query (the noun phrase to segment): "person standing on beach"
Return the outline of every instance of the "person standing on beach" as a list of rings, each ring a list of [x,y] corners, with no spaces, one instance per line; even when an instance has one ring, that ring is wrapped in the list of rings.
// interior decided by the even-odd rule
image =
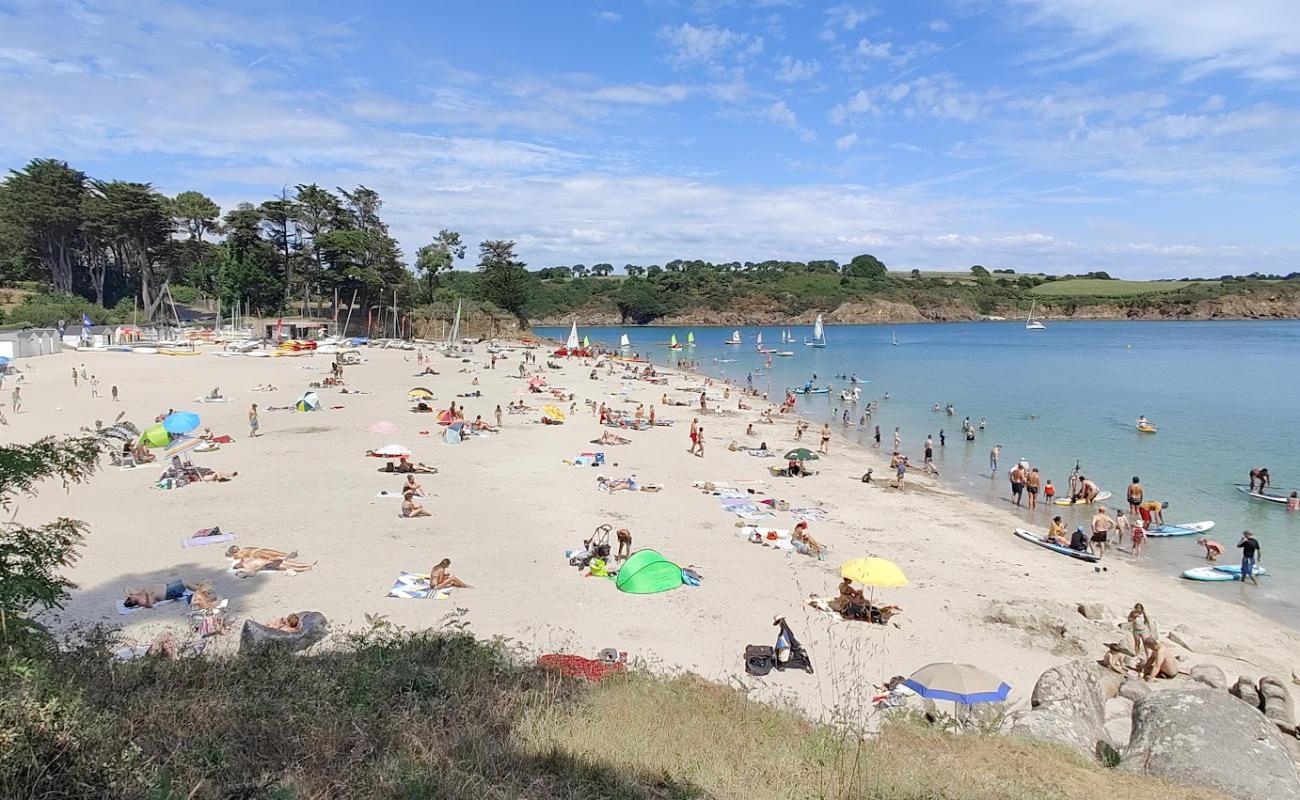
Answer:
[[[705,454],[705,446],[704,429],[702,426],[697,429],[697,448],[696,455],[701,458],[703,458]]]
[[[114,403],[118,402],[119,398],[119,391],[117,385],[111,385],[111,398]]]
[[[502,427],[502,410],[501,405],[497,404],[494,412],[496,425],[498,428]]]
[[[19,386],[15,386],[11,395],[11,405],[14,413],[16,414],[21,412],[22,400],[20,388]]]
[[[72,368],[72,375],[74,387],[78,387],[78,374],[77,369],[74,365]]]
[[[258,408],[256,403],[252,404],[248,413],[249,432],[250,438],[254,438],[258,437],[259,423]]]
[[[1025,488],[1028,495],[1028,509],[1032,511],[1036,509],[1037,501],[1037,497],[1041,483],[1041,476],[1037,467],[1033,467],[1026,476],[1025,483]]]
[[[894,451],[901,451],[901,435],[900,428],[896,427],[894,430]]]
[[[1009,474],[1012,501],[1018,507],[1020,507],[1025,480],[1025,475],[1020,465],[1016,464],[1012,469]]]
[[[1114,520],[1107,514],[1105,506],[1099,506],[1091,522],[1092,535],[1091,540],[1091,549],[1099,558],[1104,557],[1109,535],[1115,524]]]
[[[1139,506],[1143,503],[1144,489],[1141,484],[1138,476],[1134,476],[1130,485],[1127,490],[1127,499],[1130,515],[1137,515]]]
[[[91,398],[97,398],[100,396],[98,390],[99,382],[96,376],[92,375],[90,379]]]
[[[1255,567],[1259,559],[1260,546],[1250,530],[1243,530],[1242,538],[1236,546],[1242,550],[1241,575],[1243,583],[1248,577],[1254,585],[1259,585],[1255,575]]]
[[[824,454],[829,454],[829,444],[831,437],[831,429],[829,423],[825,423],[821,432],[821,437],[819,451]]]
[[[992,474],[997,472],[1001,447],[1000,443],[991,450],[989,457],[989,464]]]
[[[878,425],[874,427],[874,440],[873,449],[879,449],[881,444],[881,431]]]
[[[687,453],[694,454],[697,447],[699,431],[698,417],[692,419],[690,430],[690,441],[691,445]]]

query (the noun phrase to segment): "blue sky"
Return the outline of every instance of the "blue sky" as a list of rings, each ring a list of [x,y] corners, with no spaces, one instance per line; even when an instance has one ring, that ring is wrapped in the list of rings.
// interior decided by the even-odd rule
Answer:
[[[1059,271],[1104,269],[1127,278],[1300,270],[1300,4],[1292,0],[915,0],[907,2],[831,3],[794,0],[310,3],[0,0],[0,167],[13,168],[36,156],[62,157],[97,177],[149,180],[167,193],[200,188],[226,207],[302,182],[375,187],[386,201],[385,215],[408,254],[447,226],[469,239],[512,238],[531,267],[570,263],[658,263],[676,257],[736,260],[836,258],[873,252],[894,269],[990,267]]]

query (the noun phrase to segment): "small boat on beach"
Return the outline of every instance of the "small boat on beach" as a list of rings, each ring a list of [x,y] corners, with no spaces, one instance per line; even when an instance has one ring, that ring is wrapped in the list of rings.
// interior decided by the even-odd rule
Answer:
[[[1212,520],[1192,523],[1168,524],[1147,529],[1147,538],[1163,538],[1187,536],[1202,533],[1213,528],[1215,524]]]
[[[1068,498],[1061,498],[1054,501],[1054,505],[1061,506],[1090,505],[1095,502],[1099,502],[1111,499],[1112,493],[1108,491],[1101,491],[1093,501],[1073,501]]]
[[[829,387],[823,387],[819,388],[815,387],[810,388],[804,387],[799,387],[801,388],[790,389],[791,393],[808,395],[813,394],[828,394],[830,390]]]
[[[1016,528],[1013,532],[1018,538],[1039,546],[1058,554],[1089,562],[1095,562],[1099,560],[1098,556],[1089,552],[1075,550],[1046,540],[1041,536],[1024,529]]]
[[[1284,505],[1288,502],[1288,498],[1289,492],[1284,492],[1280,494],[1273,491],[1266,490],[1262,491],[1252,491],[1248,484],[1236,484],[1235,488],[1239,491],[1246,494],[1252,498]]]

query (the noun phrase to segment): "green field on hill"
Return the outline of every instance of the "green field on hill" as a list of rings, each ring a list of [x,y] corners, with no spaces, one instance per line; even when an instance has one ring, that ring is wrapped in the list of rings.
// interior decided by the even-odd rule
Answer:
[[[1092,298],[1127,297],[1174,292],[1194,285],[1219,286],[1219,281],[1143,281],[1084,279],[1070,279],[1044,283],[1029,290],[1030,295],[1048,298]]]

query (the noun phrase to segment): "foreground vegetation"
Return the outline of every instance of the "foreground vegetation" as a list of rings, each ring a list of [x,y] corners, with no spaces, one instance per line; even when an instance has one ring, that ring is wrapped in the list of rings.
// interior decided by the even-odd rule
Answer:
[[[833,727],[814,725],[794,712],[753,703],[736,690],[689,677],[660,679],[636,672],[594,686],[559,678],[513,659],[500,645],[482,645],[465,633],[406,634],[380,628],[340,650],[302,657],[243,657],[224,661],[151,659],[112,665],[85,649],[2,664],[0,685],[0,796],[31,798],[475,798],[735,798],[741,800],[844,798],[910,799],[951,797],[969,800],[1118,797],[1152,800],[1208,796],[1103,769],[1055,747],[992,735],[954,735],[909,723],[889,724],[878,738],[864,740]]]

